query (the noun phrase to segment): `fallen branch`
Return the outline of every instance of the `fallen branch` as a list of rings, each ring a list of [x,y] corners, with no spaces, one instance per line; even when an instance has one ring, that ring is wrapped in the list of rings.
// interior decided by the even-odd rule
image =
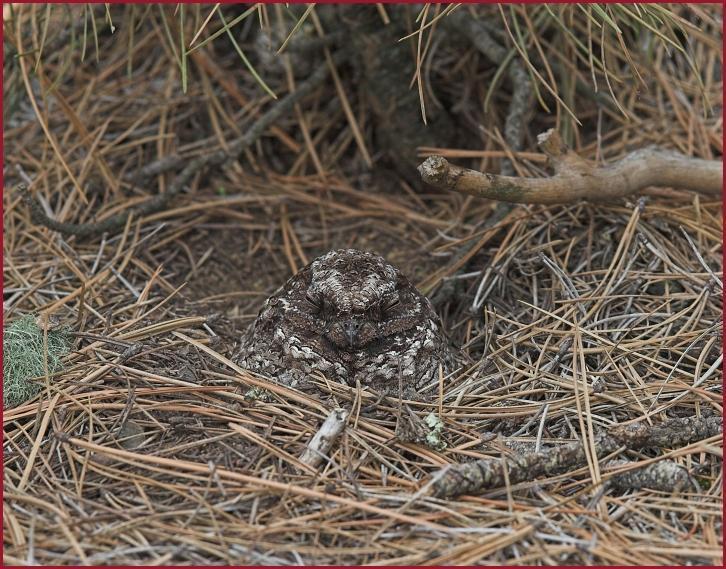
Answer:
[[[579,441],[541,451],[499,459],[484,459],[462,464],[449,465],[433,475],[433,493],[439,497],[452,497],[464,494],[471,494],[505,486],[507,479],[511,485],[541,477],[557,475],[585,465],[587,460],[584,446]],[[722,416],[707,417],[692,417],[671,419],[660,425],[651,426],[641,423],[615,427],[596,437],[594,446],[599,459],[621,450],[633,450],[645,448],[675,448],[718,435],[722,430]]]
[[[317,467],[327,455],[346,425],[349,414],[347,410],[338,408],[333,410],[326,419],[318,431],[313,437],[305,450],[301,455],[299,461],[312,467]]]
[[[293,110],[295,104],[318,88],[328,76],[329,70],[328,65],[322,65],[293,91],[278,102],[248,128],[244,135],[228,144],[227,148],[208,153],[191,160],[171,182],[166,192],[155,196],[134,210],[121,213],[95,223],[83,223],[79,224],[60,222],[47,216],[42,207],[23,185],[18,186],[24,201],[28,205],[33,223],[44,226],[65,235],[74,235],[78,237],[87,237],[117,230],[124,227],[130,215],[142,217],[165,209],[171,200],[177,196],[191,179],[202,169],[223,164],[227,161],[236,159],[244,149],[255,143],[260,136],[277,120]],[[162,160],[145,174],[163,171],[169,164],[178,165],[178,158],[170,157],[167,162]],[[343,48],[334,54],[333,59],[335,63],[340,63],[349,53]]]
[[[722,162],[689,157],[676,152],[650,147],[632,152],[613,164],[602,167],[597,167],[578,156],[564,145],[555,131],[550,130],[538,137],[540,147],[547,154],[556,174],[549,178],[520,178],[487,174],[453,165],[441,156],[431,156],[417,168],[424,182],[441,189],[452,190],[485,198],[513,203],[542,204],[570,203],[579,200],[605,201],[633,194],[651,186],[664,186],[689,190],[713,196],[721,195],[723,167]]]

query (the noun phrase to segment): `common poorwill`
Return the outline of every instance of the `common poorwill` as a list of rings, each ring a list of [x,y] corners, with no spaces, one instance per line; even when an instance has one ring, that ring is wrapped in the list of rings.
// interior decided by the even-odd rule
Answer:
[[[303,385],[312,372],[319,371],[329,379],[353,386],[357,382],[383,392],[397,392],[400,380],[406,394],[413,395],[426,385],[437,380],[441,365],[445,373],[452,369],[452,353],[438,317],[431,304],[400,271],[376,254],[352,249],[332,251],[316,259],[291,278],[266,301],[244,340],[240,354],[240,365],[289,385]]]

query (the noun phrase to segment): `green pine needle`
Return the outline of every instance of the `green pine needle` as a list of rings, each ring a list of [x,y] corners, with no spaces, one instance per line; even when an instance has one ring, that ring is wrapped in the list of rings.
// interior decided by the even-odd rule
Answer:
[[[4,329],[3,344],[3,407],[7,408],[19,405],[34,397],[42,389],[42,383],[33,380],[45,376],[46,347],[43,330],[37,325],[35,316],[31,314],[17,320]],[[62,369],[62,357],[68,353],[71,345],[70,338],[67,330],[49,330],[47,334],[47,373],[52,374]]]

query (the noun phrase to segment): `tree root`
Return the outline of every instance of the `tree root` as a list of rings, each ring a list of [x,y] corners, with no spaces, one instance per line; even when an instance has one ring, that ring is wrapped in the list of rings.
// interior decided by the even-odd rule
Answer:
[[[483,459],[469,463],[449,465],[433,475],[433,493],[438,497],[453,497],[464,494],[474,494],[490,489],[502,487],[506,484],[515,484],[540,477],[557,475],[585,465],[587,461],[585,449],[580,441],[541,451],[502,459]],[[614,427],[596,437],[595,444],[596,455],[601,459],[623,449],[633,450],[645,448],[675,448],[718,435],[722,430],[722,416],[706,417],[693,417],[670,419],[659,425],[652,426],[642,423]]]
[[[208,153],[191,160],[171,182],[166,192],[155,196],[134,210],[124,212],[95,223],[72,223],[60,222],[47,216],[42,207],[23,184],[16,186],[30,210],[32,223],[41,225],[65,235],[74,235],[78,237],[89,237],[118,230],[125,226],[130,215],[140,217],[149,215],[165,209],[168,205],[184,188],[189,181],[202,169],[221,165],[227,161],[236,159],[244,149],[255,143],[260,136],[278,119],[293,110],[295,104],[310,94],[323,83],[329,72],[328,65],[322,65],[305,81],[299,84],[294,92],[288,94],[263,115],[239,138],[228,144],[228,148]],[[180,163],[178,157],[168,157],[168,160],[160,160],[150,169],[140,169],[143,175],[154,174],[167,169],[169,165],[176,166]],[[334,54],[333,59],[335,63],[339,63],[348,56],[348,50],[342,49]]]
[[[487,174],[453,165],[441,156],[431,156],[417,168],[424,182],[441,189],[452,190],[490,199],[513,203],[536,204],[563,204],[582,200],[603,201],[631,195],[649,186],[665,186],[689,190],[716,197],[721,194],[723,165],[721,161],[699,159],[686,156],[676,152],[650,147],[632,152],[613,164],[603,167],[597,167],[583,159],[566,147],[553,129],[538,136],[540,148],[547,154],[556,174],[549,178],[520,178]]]

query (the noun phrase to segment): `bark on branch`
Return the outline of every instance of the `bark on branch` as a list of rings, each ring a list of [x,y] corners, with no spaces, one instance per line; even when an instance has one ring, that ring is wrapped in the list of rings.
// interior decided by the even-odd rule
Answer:
[[[563,144],[555,131],[551,130],[538,136],[540,148],[547,154],[556,174],[549,178],[521,178],[488,174],[453,165],[441,156],[431,156],[417,168],[424,182],[441,189],[452,190],[485,198],[514,203],[537,204],[550,204],[569,203],[580,200],[604,201],[633,194],[651,186],[662,186],[688,190],[716,197],[722,193],[723,162],[689,157],[676,152],[651,147],[638,150],[607,166],[597,167],[578,156]]]
[[[507,478],[511,484],[564,473],[586,464],[586,452],[580,441],[540,451],[502,459],[483,459],[468,463],[450,465],[433,475],[433,493],[439,497],[452,497],[464,494],[471,494],[505,486]],[[704,418],[694,417],[671,419],[659,425],[651,426],[641,423],[615,427],[595,438],[595,448],[598,460],[623,448],[633,450],[645,448],[676,448],[717,435],[722,432],[722,416]]]

